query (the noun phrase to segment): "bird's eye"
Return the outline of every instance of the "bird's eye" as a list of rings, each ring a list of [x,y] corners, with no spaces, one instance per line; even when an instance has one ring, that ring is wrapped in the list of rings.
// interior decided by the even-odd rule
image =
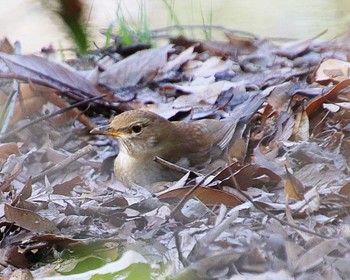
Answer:
[[[140,125],[133,125],[131,129],[133,133],[140,133],[142,130],[142,126]]]

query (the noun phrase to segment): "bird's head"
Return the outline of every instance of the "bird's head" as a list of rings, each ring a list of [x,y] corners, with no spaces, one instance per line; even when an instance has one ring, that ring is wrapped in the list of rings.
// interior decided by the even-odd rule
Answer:
[[[171,130],[171,122],[164,118],[154,113],[143,110],[131,110],[120,114],[113,119],[109,125],[97,127],[89,132],[93,134],[101,134],[116,137],[120,145],[121,151],[130,154],[128,155],[140,154],[138,155],[145,153],[146,151],[151,152],[158,149],[159,144],[168,134],[170,128]]]

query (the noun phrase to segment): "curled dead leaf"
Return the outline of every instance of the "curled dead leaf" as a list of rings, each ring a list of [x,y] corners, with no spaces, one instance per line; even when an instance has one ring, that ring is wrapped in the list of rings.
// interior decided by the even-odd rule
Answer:
[[[302,183],[292,174],[291,174],[287,168],[288,167],[285,167],[286,173],[286,177],[284,187],[285,195],[296,200],[303,200],[304,198],[304,189],[305,189]]]
[[[321,107],[323,103],[330,99],[332,97],[336,95],[341,91],[350,86],[350,79],[345,79],[347,80],[342,81],[325,94],[320,96],[317,96],[308,101],[308,105],[307,105],[305,110],[306,112],[309,116],[314,113]]]

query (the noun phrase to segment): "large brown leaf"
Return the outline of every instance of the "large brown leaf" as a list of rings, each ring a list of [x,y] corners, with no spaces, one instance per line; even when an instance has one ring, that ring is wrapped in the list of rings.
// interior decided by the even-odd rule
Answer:
[[[198,187],[188,198],[196,198],[208,206],[213,206],[223,204],[229,207],[233,207],[241,204],[240,200],[232,194],[222,191],[210,188],[202,187]],[[186,188],[181,188],[169,191],[159,196],[160,199],[171,198],[176,198],[180,199],[184,197],[189,191],[192,187],[184,187]]]
[[[4,213],[5,211],[5,216],[8,222],[12,222],[19,226],[31,231],[38,232],[46,232],[50,233],[58,231],[57,227],[49,220],[32,211],[27,210],[11,206],[12,205],[5,204]]]
[[[133,86],[142,81],[145,82],[150,81],[157,75],[159,70],[166,65],[168,52],[172,50],[172,45],[168,45],[160,48],[140,51],[132,55],[127,58],[120,61],[112,66],[104,72],[101,76],[101,83],[111,88],[117,88],[124,87]]]
[[[65,67],[59,64],[34,55],[11,55],[0,52],[0,58],[2,58],[8,67],[11,73],[15,75],[12,77],[25,80],[30,80],[35,83],[52,87],[61,91],[71,91],[89,97],[95,97],[101,95],[101,94],[91,82],[83,77],[81,75],[67,67]]]

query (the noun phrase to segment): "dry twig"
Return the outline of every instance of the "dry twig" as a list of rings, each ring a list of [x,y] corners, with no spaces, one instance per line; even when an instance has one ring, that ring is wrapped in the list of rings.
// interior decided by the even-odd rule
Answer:
[[[37,182],[41,180],[46,176],[52,175],[54,173],[67,167],[68,165],[77,160],[83,156],[92,152],[96,150],[90,145],[88,145],[83,148],[79,150],[58,164],[57,164],[49,169],[33,177],[32,180],[33,183]]]

